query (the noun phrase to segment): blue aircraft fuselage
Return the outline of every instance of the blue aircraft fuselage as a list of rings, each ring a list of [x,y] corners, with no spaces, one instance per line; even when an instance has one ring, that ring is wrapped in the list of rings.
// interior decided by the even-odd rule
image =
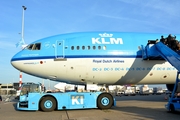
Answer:
[[[76,33],[63,34],[49,37],[38,40],[33,42],[26,47],[15,55],[13,57],[11,60],[11,64],[16,68],[21,71],[31,75],[39,77],[56,81],[78,84],[85,84],[89,83],[98,84],[170,84],[174,83],[176,75],[176,69],[164,60],[155,60],[151,61],[143,60],[143,46],[147,45],[148,40],[160,40],[161,36],[167,37],[169,34],[158,34],[140,33],[106,32],[82,32]],[[180,35],[176,35],[176,39],[180,39]]]

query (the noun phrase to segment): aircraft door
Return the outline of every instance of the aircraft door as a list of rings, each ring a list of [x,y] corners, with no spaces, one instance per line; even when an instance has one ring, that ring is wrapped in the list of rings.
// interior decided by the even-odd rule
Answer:
[[[56,48],[55,57],[58,58],[64,58],[64,41],[63,40],[61,41],[57,41]]]

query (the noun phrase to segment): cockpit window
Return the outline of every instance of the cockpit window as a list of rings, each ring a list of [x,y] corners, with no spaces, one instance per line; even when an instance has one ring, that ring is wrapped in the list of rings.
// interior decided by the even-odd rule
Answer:
[[[41,44],[40,43],[36,43],[35,45],[34,43],[33,50],[40,50],[41,46]]]
[[[41,43],[34,43],[36,44],[32,44],[28,45],[26,49],[33,50],[40,50],[41,48]]]
[[[27,46],[27,49],[32,50],[34,44],[31,44]]]

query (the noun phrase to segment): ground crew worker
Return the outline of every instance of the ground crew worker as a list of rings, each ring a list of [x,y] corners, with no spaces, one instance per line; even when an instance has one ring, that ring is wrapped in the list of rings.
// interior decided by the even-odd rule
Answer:
[[[166,40],[162,35],[160,41],[161,42],[164,44],[166,44]]]
[[[171,49],[171,41],[173,37],[172,37],[170,33],[167,38],[167,44]]]
[[[173,39],[172,41],[171,39],[171,49],[175,51],[177,51],[177,49],[178,41]]]

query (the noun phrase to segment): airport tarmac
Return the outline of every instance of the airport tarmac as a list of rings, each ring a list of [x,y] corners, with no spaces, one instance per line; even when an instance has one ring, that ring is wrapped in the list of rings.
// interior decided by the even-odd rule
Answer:
[[[115,96],[117,102],[116,103],[116,107],[112,107],[112,109],[104,110],[96,109],[76,110],[55,111],[51,112],[33,111],[20,111],[16,110],[16,101],[8,102],[1,102],[0,105],[0,119],[3,120],[121,120],[162,120],[171,120],[169,119],[175,120],[179,120],[180,116],[180,112],[172,113],[167,112],[167,111],[164,106],[167,102],[164,98],[165,95],[155,95],[141,96],[137,95],[135,96],[126,96],[118,97],[120,96]]]

